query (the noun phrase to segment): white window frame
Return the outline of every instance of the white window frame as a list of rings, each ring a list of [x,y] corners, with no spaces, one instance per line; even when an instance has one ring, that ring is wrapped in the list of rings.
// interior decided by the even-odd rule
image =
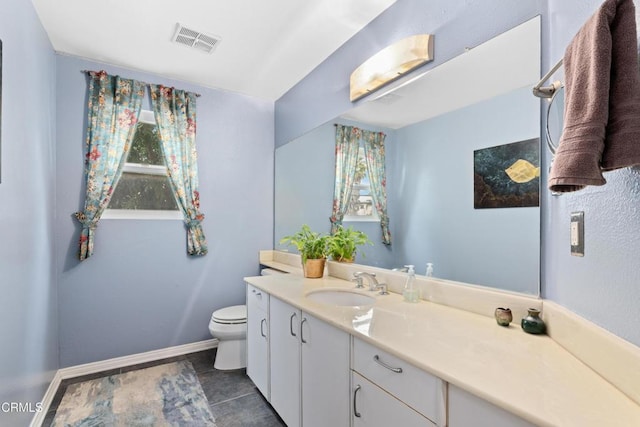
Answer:
[[[373,205],[372,214],[369,216],[349,215],[345,215],[342,222],[380,222],[380,218],[378,214],[377,209]],[[362,188],[371,187],[365,185],[357,185]],[[353,191],[355,190],[356,185],[354,185]],[[374,203],[375,203],[373,196],[371,196]]]
[[[173,210],[147,210],[125,209],[111,209],[107,208],[103,213],[101,219],[118,219],[155,220],[183,220],[184,216],[179,209]],[[141,174],[167,176],[167,166],[153,165],[149,165],[133,163],[124,163],[123,172],[136,173]],[[156,125],[155,117],[152,111],[148,110],[141,110],[138,122]]]

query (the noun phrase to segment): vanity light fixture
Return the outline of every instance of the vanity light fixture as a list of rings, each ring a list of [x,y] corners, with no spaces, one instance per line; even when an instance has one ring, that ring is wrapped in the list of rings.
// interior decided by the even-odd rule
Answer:
[[[434,36],[430,34],[419,34],[402,39],[378,52],[363,63],[350,76],[350,101],[355,101],[365,96],[408,73],[416,68],[433,60],[433,42]]]

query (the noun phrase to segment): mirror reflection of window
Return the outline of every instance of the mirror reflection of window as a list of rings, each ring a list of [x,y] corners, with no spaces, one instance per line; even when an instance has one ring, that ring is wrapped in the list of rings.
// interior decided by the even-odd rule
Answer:
[[[343,221],[379,221],[379,217],[374,206],[369,177],[369,173],[365,156],[364,148],[361,143],[358,154],[358,158],[356,168],[356,172],[351,194],[350,201]]]

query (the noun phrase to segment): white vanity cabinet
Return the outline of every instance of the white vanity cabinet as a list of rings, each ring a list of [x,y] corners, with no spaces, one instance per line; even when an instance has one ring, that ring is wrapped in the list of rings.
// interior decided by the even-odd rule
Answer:
[[[350,338],[348,334],[272,296],[270,302],[270,338],[271,360],[270,366],[271,392],[270,403],[289,427],[304,426],[302,427],[349,426],[349,348]]]
[[[269,307],[269,294],[254,287],[248,284],[247,287],[247,374],[251,379],[259,390],[268,401],[269,398],[269,321],[268,317]]]
[[[534,427],[534,425],[522,419],[517,416],[502,409],[453,385],[449,385],[449,427]]]
[[[394,425],[419,426],[446,426],[446,410],[447,388],[444,381],[358,338],[353,339],[353,355],[352,398],[353,412],[352,417],[354,426],[379,426]],[[405,420],[402,422],[395,422],[386,420]]]
[[[527,421],[457,387],[450,385],[363,338],[354,336],[248,283],[247,288],[247,374],[289,427],[385,427],[389,426],[460,427],[532,427]]]

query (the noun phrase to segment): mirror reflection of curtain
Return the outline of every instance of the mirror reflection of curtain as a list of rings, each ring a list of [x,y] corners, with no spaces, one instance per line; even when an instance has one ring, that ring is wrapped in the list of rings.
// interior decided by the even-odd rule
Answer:
[[[332,215],[330,219],[331,225],[331,234],[335,233],[342,222],[345,214],[348,208],[356,172],[361,132],[359,128],[355,127],[336,124],[335,143],[335,179]]]
[[[362,137],[364,142],[365,154],[372,194],[377,212],[380,218],[380,223],[382,231],[382,243],[386,245],[391,245],[391,236],[389,228],[389,218],[387,212],[386,175],[385,162],[385,150],[384,143],[386,135],[381,132],[374,132],[363,130]]]
[[[195,141],[196,133],[196,94],[160,85],[150,85],[153,111],[158,128],[158,134],[161,144],[164,159],[167,166],[171,185],[176,201],[184,216],[184,221],[187,228],[187,251],[189,255],[204,255],[208,252],[206,240],[201,223],[205,216],[200,211],[198,184],[197,154]]]
[[[144,83],[134,80],[109,75],[104,71],[89,73],[88,102],[88,126],[86,144],[87,148],[85,166],[86,190],[84,210],[74,214],[82,226],[79,247],[79,259],[83,260],[93,255],[94,237],[95,229],[110,200],[122,172],[135,131],[144,95]]]

